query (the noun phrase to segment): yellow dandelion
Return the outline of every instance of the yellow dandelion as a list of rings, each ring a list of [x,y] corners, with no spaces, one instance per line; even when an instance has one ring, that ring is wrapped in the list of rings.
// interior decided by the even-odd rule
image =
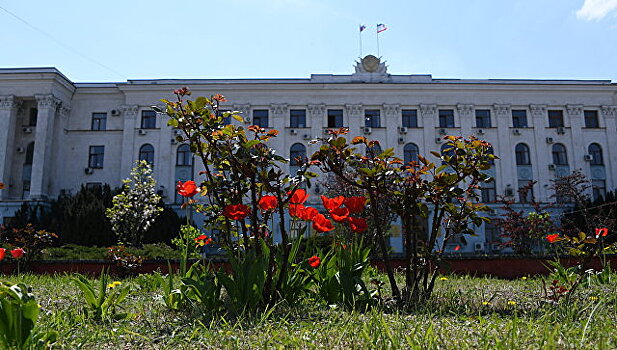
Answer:
[[[511,300],[506,303],[509,305],[516,305],[516,302],[515,301],[511,301]]]
[[[39,304],[37,304],[38,308],[42,308],[43,307]]]
[[[110,283],[106,286],[109,288],[110,288],[110,289],[115,287],[116,285],[114,283]]]
[[[598,300],[598,297],[596,296],[591,296],[587,299],[594,301]]]
[[[483,304],[481,305],[485,305],[485,306],[489,304],[489,302],[485,301],[481,303]]]
[[[528,277],[524,276],[523,275],[522,280],[527,280],[527,278]]]
[[[114,284],[114,286],[118,286],[122,284],[122,283],[118,281],[115,281],[111,284]]]
[[[445,281],[449,279],[445,277],[441,277],[440,279],[441,281]]]

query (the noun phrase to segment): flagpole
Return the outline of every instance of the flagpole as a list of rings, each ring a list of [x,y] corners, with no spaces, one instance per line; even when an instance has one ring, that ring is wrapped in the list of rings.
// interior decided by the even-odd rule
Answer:
[[[378,59],[380,56],[379,39],[379,26],[377,26],[376,33],[377,47]]]
[[[362,31],[361,26],[363,25],[360,25],[359,36],[359,46],[360,56],[358,57],[362,57]]]

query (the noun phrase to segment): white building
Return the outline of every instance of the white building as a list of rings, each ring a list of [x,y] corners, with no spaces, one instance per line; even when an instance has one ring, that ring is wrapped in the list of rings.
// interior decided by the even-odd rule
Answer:
[[[356,63],[355,73],[350,75],[313,74],[309,79],[209,79],[177,80],[171,79],[131,80],[119,83],[74,83],[54,68],[18,68],[0,69],[0,179],[7,187],[0,192],[0,219],[11,216],[24,200],[43,200],[56,197],[64,191],[76,192],[82,184],[96,185],[106,183],[117,187],[138,158],[152,161],[157,182],[166,189],[168,202],[174,202],[174,187],[178,179],[197,178],[198,168],[192,169],[186,148],[176,143],[165,116],[157,115],[149,108],[163,98],[172,98],[172,90],[187,85],[196,96],[220,93],[230,101],[229,109],[241,111],[252,123],[282,131],[271,143],[281,154],[312,153],[319,146],[308,144],[309,139],[323,135],[326,128],[349,127],[351,135],[369,134],[370,138],[379,140],[383,148],[392,148],[405,159],[439,150],[442,134],[475,135],[492,143],[499,158],[493,170],[496,180],[493,187],[484,190],[484,198],[490,202],[497,195],[517,195],[516,189],[530,180],[538,181],[533,190],[536,199],[550,201],[549,180],[579,168],[593,180],[596,196],[617,187],[617,85],[608,80],[480,80],[436,79],[429,75],[391,75],[383,62],[373,56],[368,56]],[[491,240],[481,236],[476,243]],[[474,250],[473,241],[464,249]]]

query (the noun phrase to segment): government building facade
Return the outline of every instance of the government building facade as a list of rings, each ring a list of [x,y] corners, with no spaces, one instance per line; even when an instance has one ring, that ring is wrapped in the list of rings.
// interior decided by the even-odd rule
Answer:
[[[178,180],[199,179],[200,164],[193,164],[188,146],[176,142],[174,130],[167,126],[167,119],[150,109],[162,98],[173,99],[172,90],[186,85],[196,96],[220,93],[230,101],[224,109],[240,111],[249,124],[280,130],[279,136],[271,141],[279,153],[291,158],[314,152],[319,147],[308,141],[324,135],[327,129],[348,127],[351,135],[363,135],[380,141],[382,149],[391,148],[406,161],[441,150],[444,135],[474,135],[491,143],[498,158],[490,171],[497,181],[482,189],[482,199],[498,212],[499,204],[494,203],[497,196],[507,196],[524,203],[530,198],[519,198],[518,189],[534,180],[533,197],[541,202],[551,201],[550,181],[580,168],[593,183],[592,197],[597,198],[617,188],[617,85],[609,80],[572,80],[438,79],[428,75],[390,75],[384,62],[370,55],[356,62],[355,73],[348,75],[315,74],[307,79],[206,79],[176,80],[172,79],[130,80],[119,83],[74,83],[54,68],[16,68],[0,69],[0,180],[6,187],[0,194],[0,221],[9,219],[24,201],[42,201],[78,191],[81,185],[96,186],[106,183],[118,187],[138,159],[152,163],[159,188],[167,203],[178,203],[174,188]],[[470,238],[460,252],[495,252],[496,228],[490,224],[478,229],[479,236]],[[400,236],[395,228],[391,243],[395,250],[400,250]]]

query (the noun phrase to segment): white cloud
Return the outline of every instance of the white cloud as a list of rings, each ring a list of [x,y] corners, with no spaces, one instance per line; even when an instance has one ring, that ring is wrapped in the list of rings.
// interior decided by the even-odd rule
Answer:
[[[576,12],[577,18],[585,20],[599,20],[603,19],[606,15],[612,12],[617,10],[617,0],[585,0],[583,6]]]

